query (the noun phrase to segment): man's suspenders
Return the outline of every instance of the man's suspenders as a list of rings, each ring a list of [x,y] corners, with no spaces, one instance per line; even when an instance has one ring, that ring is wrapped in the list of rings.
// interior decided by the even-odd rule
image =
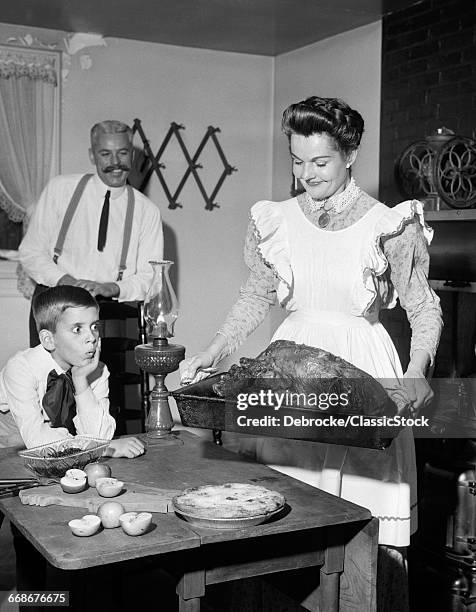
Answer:
[[[129,185],[127,185],[127,197],[128,197],[126,214],[124,223],[124,227],[122,247],[119,269],[117,280],[122,281],[123,273],[126,268],[126,261],[131,237],[135,203],[135,198],[133,188]]]
[[[64,216],[55,247],[53,259],[54,263],[57,263],[58,259],[62,253],[64,244],[70,225],[86,186],[93,174],[85,174],[79,181],[74,191]],[[126,268],[126,261],[130,243],[135,204],[135,198],[133,190],[131,186],[127,184],[127,207],[125,219],[121,254],[117,281],[122,280],[124,271]]]
[[[82,176],[75,189],[69,204],[66,210],[54,250],[53,260],[55,264],[57,261],[62,252],[67,233],[78,205],[87,183],[93,175],[91,174],[87,174]]]

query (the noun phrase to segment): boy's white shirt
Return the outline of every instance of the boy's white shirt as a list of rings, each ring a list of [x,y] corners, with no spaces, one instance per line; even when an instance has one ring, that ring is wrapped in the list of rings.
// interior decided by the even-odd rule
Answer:
[[[47,414],[42,407],[42,400],[46,390],[48,374],[54,369],[59,375],[64,372],[51,355],[42,345],[21,351],[14,355],[0,372],[0,422],[4,413],[11,412],[25,445],[29,448],[61,439],[73,437],[65,427],[52,428]],[[79,395],[75,395],[77,413],[73,420],[77,433],[110,440],[114,435],[115,421],[109,412],[108,384],[109,372],[106,365],[100,362],[96,371],[88,377],[89,387]]]

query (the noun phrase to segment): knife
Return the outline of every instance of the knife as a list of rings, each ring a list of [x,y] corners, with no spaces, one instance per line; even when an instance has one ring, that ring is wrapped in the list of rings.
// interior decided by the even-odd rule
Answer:
[[[31,477],[26,477],[22,478],[0,478],[0,487],[7,486],[11,486],[17,484],[35,483],[39,481],[35,478]]]
[[[5,484],[0,485],[0,498],[15,496],[22,490],[36,487],[41,485],[38,481],[29,481],[31,482],[26,482],[22,484],[18,484],[12,483],[9,485],[3,485]]]

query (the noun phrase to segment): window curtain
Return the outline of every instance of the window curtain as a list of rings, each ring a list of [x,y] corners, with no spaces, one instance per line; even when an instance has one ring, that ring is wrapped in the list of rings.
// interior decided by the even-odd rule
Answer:
[[[12,221],[22,222],[25,231],[35,203],[48,180],[58,172],[58,97],[59,54],[34,49],[10,49],[0,47],[0,140],[2,144],[0,148],[0,207],[6,211]],[[19,288],[26,297],[31,297],[35,285],[18,266]]]

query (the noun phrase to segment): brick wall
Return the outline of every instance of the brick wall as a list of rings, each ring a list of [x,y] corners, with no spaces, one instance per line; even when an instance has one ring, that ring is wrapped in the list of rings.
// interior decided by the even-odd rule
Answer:
[[[412,142],[434,132],[436,128],[444,126],[461,135],[471,137],[476,130],[476,0],[424,0],[408,8],[397,11],[384,17],[382,33],[382,92],[380,158],[380,199],[391,206],[403,199],[394,180],[394,163],[399,154]]]
[[[461,135],[470,137],[476,134],[476,0],[424,0],[409,7],[388,15],[383,19],[382,38],[382,92],[380,158],[380,199],[389,205],[393,205],[404,199],[398,190],[394,175],[394,163],[403,150],[414,141],[434,132],[436,128],[444,126]],[[454,342],[460,347],[456,365],[460,374],[467,375],[476,371],[476,363],[472,349],[476,340],[475,324],[476,295],[461,294],[458,303],[457,330],[452,323],[455,319],[453,294],[440,294],[445,326],[438,351],[435,376],[447,376],[451,373]],[[394,340],[404,367],[408,361],[410,332],[405,313],[399,308],[382,313],[382,320]]]

